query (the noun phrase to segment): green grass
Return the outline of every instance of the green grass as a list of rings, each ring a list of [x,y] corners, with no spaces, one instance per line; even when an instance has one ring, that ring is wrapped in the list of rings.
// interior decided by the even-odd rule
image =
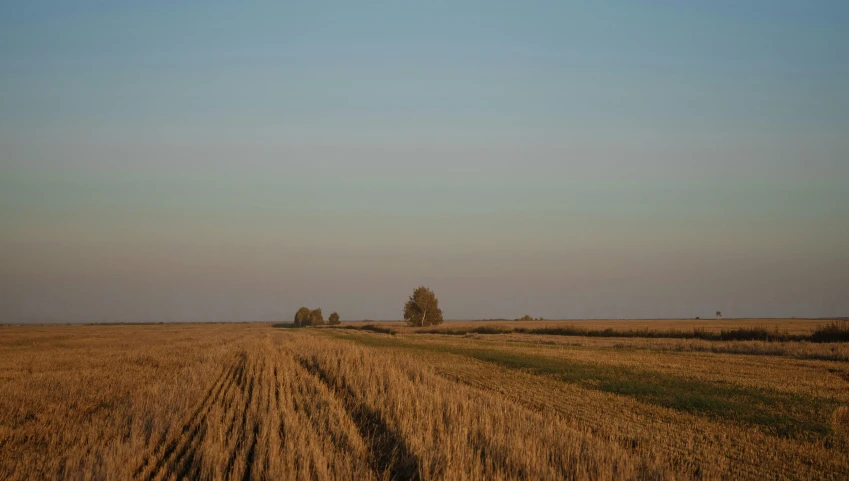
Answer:
[[[541,375],[554,376],[562,381],[605,392],[632,397],[641,401],[685,412],[732,421],[742,424],[759,426],[767,432],[781,436],[813,440],[829,434],[828,416],[837,405],[833,402],[771,390],[729,385],[619,366],[611,366],[504,350],[493,347],[461,346],[432,343],[420,344],[389,336],[358,335],[350,336],[338,335],[365,345],[376,347],[389,347],[432,351],[464,356],[514,369],[520,369]]]

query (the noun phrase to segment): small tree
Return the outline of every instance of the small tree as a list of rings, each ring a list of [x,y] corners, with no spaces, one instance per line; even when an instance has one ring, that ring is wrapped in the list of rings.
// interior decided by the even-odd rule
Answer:
[[[409,298],[404,307],[403,314],[404,318],[408,325],[420,327],[423,326],[437,325],[443,322],[442,312],[438,305],[438,300],[432,290],[423,286],[414,289],[413,293]]]
[[[310,325],[310,321],[311,313],[310,309],[306,307],[301,307],[297,312],[294,319],[294,323],[296,327],[304,327]]]
[[[340,318],[337,312],[332,312],[328,319],[328,324],[333,325],[339,325],[340,323]]]
[[[310,324],[315,326],[316,325],[324,325],[324,320],[321,308],[318,308],[311,311],[310,316]]]

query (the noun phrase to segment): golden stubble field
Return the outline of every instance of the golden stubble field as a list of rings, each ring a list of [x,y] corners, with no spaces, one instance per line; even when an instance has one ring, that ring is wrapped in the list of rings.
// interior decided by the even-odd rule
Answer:
[[[643,320],[623,319],[600,320],[596,319],[586,320],[538,320],[528,321],[506,320],[466,321],[449,321],[440,326],[449,329],[466,329],[484,326],[495,326],[507,328],[526,328],[531,329],[549,327],[557,328],[566,326],[587,329],[638,330],[644,329],[655,330],[672,330],[691,331],[696,328],[711,331],[717,331],[725,329],[748,328],[758,327],[792,334],[807,333],[828,321],[820,319],[795,318],[791,319],[769,318],[743,318],[715,319],[708,319],[647,319]],[[346,325],[357,326],[376,324],[398,330],[412,332],[431,329],[429,328],[409,327],[402,321],[390,321],[376,323],[372,321],[345,322]]]
[[[268,324],[114,325],[110,326],[0,326],[0,479],[535,479],[849,479],[849,365],[842,358],[847,343],[721,342],[677,339],[595,338],[517,334],[471,335],[389,334],[330,328],[279,329]],[[811,329],[788,319],[786,329]]]

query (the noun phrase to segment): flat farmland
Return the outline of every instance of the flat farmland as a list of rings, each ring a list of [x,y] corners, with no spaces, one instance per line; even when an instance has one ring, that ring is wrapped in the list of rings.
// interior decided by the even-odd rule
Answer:
[[[220,324],[0,326],[0,479],[674,479],[848,479],[849,468],[849,368],[846,343],[786,342],[550,335],[523,332],[427,334],[395,324],[390,333],[361,330],[363,323],[344,323],[340,328],[316,327],[298,329],[267,324]],[[589,329],[693,329],[685,320],[637,326],[643,321],[593,321]],[[825,321],[813,320],[753,320],[758,326],[807,334]],[[504,323],[448,323],[439,328],[461,330],[483,325],[503,327]],[[739,328],[740,320],[706,321],[705,327]]]
[[[586,320],[537,320],[529,321],[507,320],[463,321],[448,321],[439,328],[463,330],[485,326],[509,329],[514,328],[534,329],[545,328],[560,328],[569,327],[581,329],[596,330],[610,329],[618,331],[637,330],[667,330],[690,331],[697,329],[715,331],[745,328],[761,328],[795,334],[808,333],[828,321],[823,319],[807,319],[753,318],[711,319],[648,319],[640,320],[622,319],[600,320],[596,319]],[[403,331],[415,332],[432,329],[427,327],[410,327],[401,321],[373,322],[375,321],[355,321],[344,324],[358,327],[373,324]]]

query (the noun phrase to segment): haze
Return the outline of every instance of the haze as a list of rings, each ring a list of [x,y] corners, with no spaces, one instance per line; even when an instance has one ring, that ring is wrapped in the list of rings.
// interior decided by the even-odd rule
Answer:
[[[428,2],[367,3],[97,2],[3,2],[0,8],[0,322],[289,320],[301,304],[339,312],[343,319],[399,319],[405,298],[419,284],[433,288],[448,319],[512,318],[527,314],[549,318],[706,317],[721,309],[726,316],[846,316],[849,310],[849,5],[845,2],[585,2]]]

